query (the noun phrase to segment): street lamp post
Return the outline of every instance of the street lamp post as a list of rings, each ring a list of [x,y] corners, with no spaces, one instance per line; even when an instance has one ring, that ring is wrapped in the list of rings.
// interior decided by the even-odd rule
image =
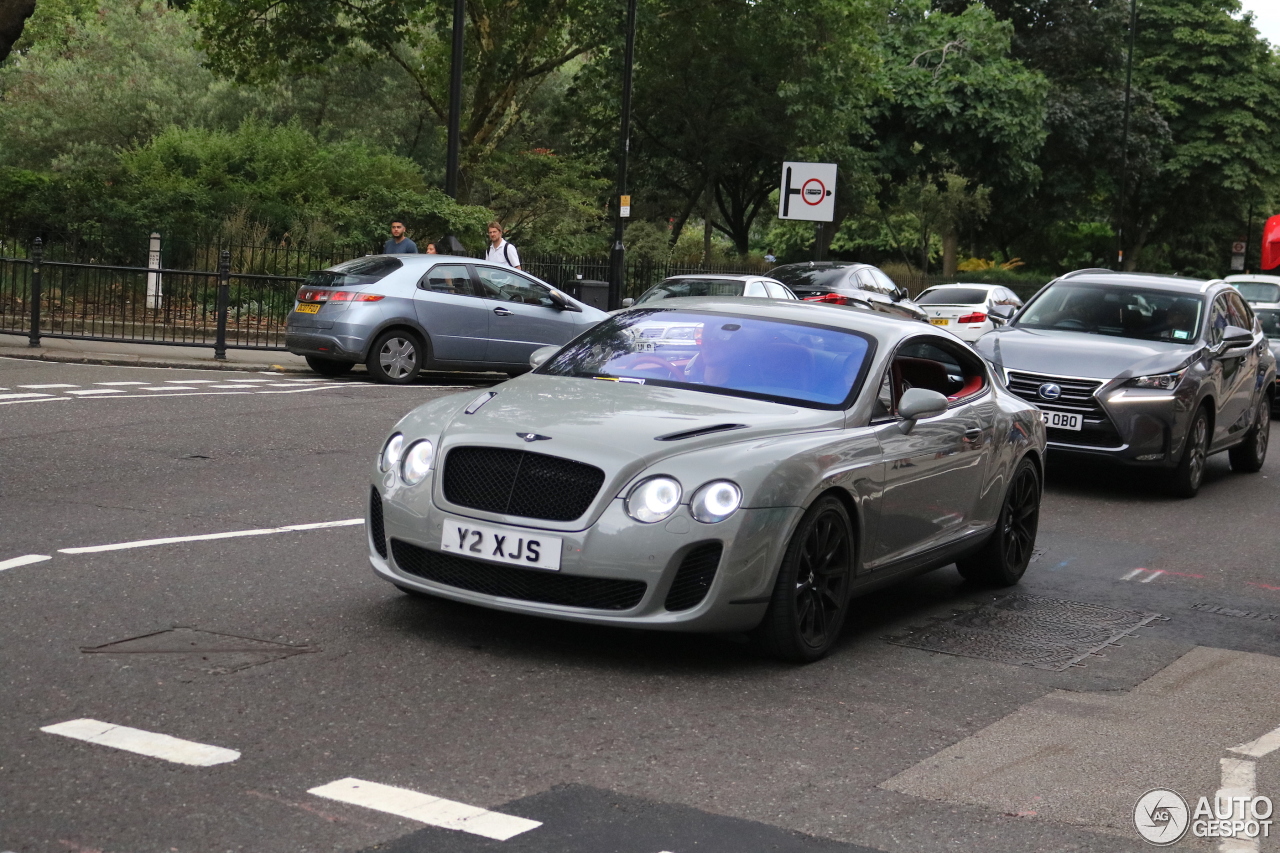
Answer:
[[[620,308],[624,286],[625,272],[624,221],[622,213],[622,198],[626,191],[634,52],[637,0],[628,0],[626,23],[618,169],[616,195],[613,202],[615,207],[615,230],[610,262],[610,276],[608,296],[608,306],[611,311]]]
[[[455,0],[453,13],[451,70],[450,83],[445,194],[456,200],[458,192],[458,178],[460,155],[460,130],[462,91],[465,8],[465,0]],[[448,254],[461,255],[465,250],[455,235],[451,234],[445,239]]]
[[[1124,223],[1126,212],[1127,183],[1132,76],[1137,22],[1137,0],[1131,0],[1131,8],[1129,42],[1127,61],[1125,95],[1123,115],[1122,148],[1122,166],[1117,217],[1117,268],[1124,270]]]

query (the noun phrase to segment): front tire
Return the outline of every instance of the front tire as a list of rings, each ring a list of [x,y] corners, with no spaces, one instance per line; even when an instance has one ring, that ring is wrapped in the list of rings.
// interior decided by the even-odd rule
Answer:
[[[345,375],[354,368],[355,363],[347,361],[308,355],[304,357],[309,367],[315,372],[325,376],[334,377]]]
[[[1207,457],[1207,452],[1210,438],[1207,413],[1202,406],[1197,411],[1187,435],[1183,456],[1171,475],[1169,483],[1169,490],[1174,496],[1182,498],[1195,498],[1202,483]]]
[[[1264,393],[1259,401],[1254,424],[1242,442],[1228,451],[1230,464],[1234,471],[1244,473],[1255,473],[1261,470],[1265,461],[1268,446],[1271,421],[1271,400]]]
[[[379,335],[370,349],[366,364],[369,372],[377,381],[388,384],[404,385],[412,383],[417,377],[426,361],[425,345],[414,335],[406,331],[392,330]]]
[[[783,661],[805,663],[816,661],[827,655],[839,636],[848,608],[849,592],[856,556],[856,542],[850,517],[843,503],[832,495],[818,500],[805,514],[786,549],[766,614],[752,635],[753,642],[763,653]]]
[[[1016,584],[1024,574],[1032,556],[1038,528],[1038,518],[1042,494],[1039,471],[1033,460],[1024,457],[1016,468],[1005,497],[996,528],[979,552],[957,561],[957,569],[966,580],[987,586],[1003,587]]]

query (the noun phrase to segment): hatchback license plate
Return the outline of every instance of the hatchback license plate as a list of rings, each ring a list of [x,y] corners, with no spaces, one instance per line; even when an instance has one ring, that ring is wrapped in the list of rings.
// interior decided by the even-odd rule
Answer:
[[[320,304],[301,304],[295,309],[299,313],[317,314],[321,307]]]
[[[558,537],[481,524],[475,522],[448,519],[443,526],[441,545],[442,550],[467,556],[531,568],[560,570],[562,541]]]
[[[1082,415],[1078,414],[1047,411],[1044,413],[1047,426],[1051,428],[1063,429],[1075,431],[1080,431],[1082,428]]]
[[[949,325],[949,318],[932,318],[929,322],[934,325],[944,326]]]

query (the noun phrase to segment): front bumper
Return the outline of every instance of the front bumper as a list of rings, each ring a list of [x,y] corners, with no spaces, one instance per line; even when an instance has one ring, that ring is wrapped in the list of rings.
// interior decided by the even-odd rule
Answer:
[[[1048,430],[1048,446],[1054,455],[1068,454],[1106,458],[1122,464],[1143,467],[1172,468],[1180,462],[1190,424],[1194,401],[1193,392],[1184,388],[1174,393],[1143,389],[1122,388],[1100,392],[1099,403],[1108,423],[1107,444],[1090,444],[1088,432],[1075,433],[1056,429]]]
[[[642,524],[627,517],[620,499],[613,499],[594,524],[579,532],[536,528],[536,519],[500,525],[529,534],[535,532],[562,540],[562,558],[559,573],[449,555],[454,571],[474,567],[478,574],[498,567],[503,576],[518,573],[556,574],[566,579],[642,582],[644,590],[633,605],[617,610],[554,604],[468,589],[424,577],[396,559],[397,543],[403,556],[418,548],[438,554],[446,519],[471,520],[494,526],[493,520],[440,510],[429,498],[433,474],[404,500],[405,489],[383,489],[381,480],[376,481],[370,495],[367,523],[370,562],[377,575],[401,587],[500,610],[595,624],[684,631],[735,632],[753,629],[763,617],[790,528],[797,522],[801,509],[793,507],[742,509],[726,521],[710,525],[695,521],[683,505],[671,518],[656,524]],[[720,560],[705,596],[695,606],[674,611],[667,608],[668,596],[686,559],[702,545],[714,542],[722,543]],[[379,551],[375,515],[380,508],[385,557]]]

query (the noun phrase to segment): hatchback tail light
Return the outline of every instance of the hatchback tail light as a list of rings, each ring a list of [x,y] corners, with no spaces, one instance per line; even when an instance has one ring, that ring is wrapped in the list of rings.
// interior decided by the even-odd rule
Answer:
[[[851,300],[847,297],[836,293],[829,293],[821,295],[804,297],[804,301],[809,301],[820,302],[830,304],[846,305],[851,304]]]
[[[974,312],[969,314],[963,315],[958,318],[957,323],[965,324],[966,323],[981,323],[987,321],[987,314],[980,312]]]
[[[322,303],[327,302],[375,302],[384,299],[384,295],[365,293],[353,291],[319,289],[304,286],[297,291],[296,299],[300,302]]]

